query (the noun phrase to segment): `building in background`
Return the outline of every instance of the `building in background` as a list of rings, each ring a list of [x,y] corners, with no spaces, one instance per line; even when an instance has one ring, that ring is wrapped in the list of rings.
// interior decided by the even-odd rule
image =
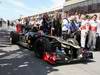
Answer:
[[[83,13],[81,14],[90,13],[99,13],[100,11],[100,0],[65,0],[63,11],[69,11],[70,14],[74,14],[76,12]]]

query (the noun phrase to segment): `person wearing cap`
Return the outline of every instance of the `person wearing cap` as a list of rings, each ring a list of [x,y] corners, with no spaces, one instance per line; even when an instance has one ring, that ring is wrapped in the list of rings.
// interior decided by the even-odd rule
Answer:
[[[89,28],[89,24],[90,26],[89,21],[86,16],[87,15],[81,15],[81,25],[79,29],[81,30],[81,46],[83,50],[86,49],[86,39],[88,34]]]
[[[96,38],[97,26],[98,24],[96,20],[97,20],[97,15],[93,15],[90,21],[88,22],[90,23],[89,34],[87,47],[91,50],[97,49],[96,48]]]

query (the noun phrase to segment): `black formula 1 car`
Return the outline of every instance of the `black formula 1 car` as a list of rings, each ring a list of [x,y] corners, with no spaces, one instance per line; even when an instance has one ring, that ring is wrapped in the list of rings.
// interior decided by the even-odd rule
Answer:
[[[79,60],[83,59],[84,61],[86,60],[93,59],[93,53],[87,50],[83,50],[85,51],[81,50],[81,49],[79,45],[79,44],[75,38],[71,37],[65,40],[60,37],[58,37],[46,35],[42,33],[40,32],[42,31],[32,32],[34,31],[29,31],[26,33],[20,33],[12,31],[10,34],[10,39],[11,43],[15,44],[18,43],[19,43],[26,46],[27,47],[32,51],[34,51],[35,55],[38,57],[51,64],[61,63],[65,62],[63,63],[69,63],[75,60]],[[74,33],[73,36],[75,35]]]

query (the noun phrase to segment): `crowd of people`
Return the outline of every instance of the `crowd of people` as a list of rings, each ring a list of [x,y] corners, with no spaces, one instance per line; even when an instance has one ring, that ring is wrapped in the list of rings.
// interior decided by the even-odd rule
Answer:
[[[16,23],[17,28],[19,27],[17,26],[23,26],[19,28],[21,28],[21,29],[17,29],[17,30],[18,32],[22,32],[27,33],[27,31],[32,30],[35,32],[39,31],[41,30],[44,34],[49,35],[60,37],[63,37],[64,41],[65,40],[71,36],[69,35],[77,31],[78,31],[82,32],[80,34],[80,44],[82,49],[88,49],[86,48],[93,50],[95,50],[97,47],[96,42],[97,36],[99,40],[98,41],[99,44],[100,42],[99,43],[100,39],[100,16],[98,16],[95,14],[92,15],[82,14],[75,13],[74,15],[70,15],[66,12],[65,12],[62,14],[57,12],[52,16],[48,16],[48,14],[47,13],[43,14],[43,17],[39,18],[33,18],[35,17],[28,18],[24,18],[18,19],[17,24]]]

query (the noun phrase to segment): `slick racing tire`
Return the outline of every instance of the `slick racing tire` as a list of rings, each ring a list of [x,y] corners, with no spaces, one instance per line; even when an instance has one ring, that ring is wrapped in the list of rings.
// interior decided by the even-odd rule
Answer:
[[[37,39],[34,44],[34,51],[36,56],[40,58],[42,57],[45,52],[49,52],[51,48],[50,45],[50,44],[48,39],[44,37],[41,37]]]
[[[12,44],[16,44],[14,43],[18,42],[19,38],[19,35],[16,33],[12,31],[10,34],[10,43]]]

